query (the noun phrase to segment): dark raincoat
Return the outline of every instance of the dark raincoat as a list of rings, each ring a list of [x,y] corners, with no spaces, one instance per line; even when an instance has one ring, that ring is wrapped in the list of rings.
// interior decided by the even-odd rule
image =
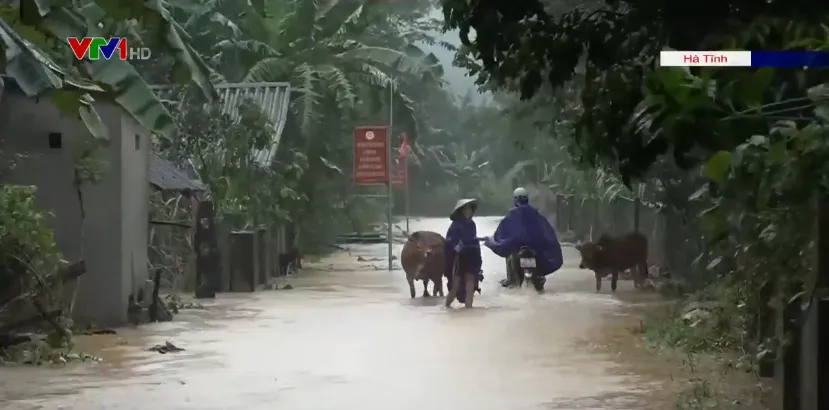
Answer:
[[[561,268],[563,260],[561,247],[554,229],[547,219],[525,201],[516,201],[515,205],[502,220],[497,228],[492,241],[489,245],[490,249],[499,256],[506,258],[518,251],[522,247],[527,246],[534,251],[539,264],[538,268],[540,273],[546,276]]]
[[[449,286],[451,286],[455,263],[455,258],[459,257],[463,259],[462,264],[468,272],[463,273],[479,274],[482,266],[482,261],[481,248],[477,236],[477,230],[475,222],[471,219],[467,219],[459,212],[455,212],[450,217],[452,222],[446,234],[445,249],[444,253],[446,264],[445,274],[449,279]],[[465,300],[465,292],[467,291],[463,279],[457,293],[457,298],[462,304]],[[459,243],[463,245],[458,253],[455,249]]]

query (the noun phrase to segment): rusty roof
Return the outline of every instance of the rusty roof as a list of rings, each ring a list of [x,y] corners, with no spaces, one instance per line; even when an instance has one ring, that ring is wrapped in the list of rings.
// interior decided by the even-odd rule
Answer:
[[[157,153],[150,152],[149,175],[149,183],[160,190],[181,191],[188,189],[194,192],[202,192],[206,190],[202,183],[189,177],[186,172],[178,168],[173,162],[160,157]]]

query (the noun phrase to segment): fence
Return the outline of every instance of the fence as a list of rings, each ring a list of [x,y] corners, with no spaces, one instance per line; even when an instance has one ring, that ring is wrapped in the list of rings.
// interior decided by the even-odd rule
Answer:
[[[230,214],[218,219],[211,201],[203,201],[181,206],[181,221],[164,221],[150,220],[150,235],[148,249],[151,271],[162,270],[161,288],[179,291],[196,291],[197,297],[207,297],[221,291],[252,291],[265,284],[272,277],[288,274],[284,263],[280,263],[280,257],[290,250],[295,237],[293,227],[289,224],[275,224],[271,226],[259,226],[245,230],[233,230],[235,214]],[[197,215],[192,215],[194,208]]]
[[[566,236],[583,241],[598,239],[602,234],[618,236],[637,231],[647,236],[649,247],[649,264],[673,271],[684,272],[690,270],[694,259],[701,249],[700,238],[681,216],[671,212],[657,204],[620,197],[608,202],[594,198],[569,195],[557,195],[555,202],[555,227]]]

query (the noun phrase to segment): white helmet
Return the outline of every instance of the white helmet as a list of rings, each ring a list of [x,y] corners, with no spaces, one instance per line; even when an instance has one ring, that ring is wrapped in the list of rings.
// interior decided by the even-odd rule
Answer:
[[[528,193],[526,189],[522,187],[519,187],[514,190],[513,197],[516,198],[528,198]]]

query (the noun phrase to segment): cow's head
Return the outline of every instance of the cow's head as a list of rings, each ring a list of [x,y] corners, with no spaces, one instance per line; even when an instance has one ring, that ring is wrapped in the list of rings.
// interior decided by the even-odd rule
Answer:
[[[590,242],[585,243],[576,245],[576,248],[579,252],[581,256],[581,261],[579,267],[581,269],[589,269],[594,270],[596,265],[596,259],[601,249],[601,246]]]

